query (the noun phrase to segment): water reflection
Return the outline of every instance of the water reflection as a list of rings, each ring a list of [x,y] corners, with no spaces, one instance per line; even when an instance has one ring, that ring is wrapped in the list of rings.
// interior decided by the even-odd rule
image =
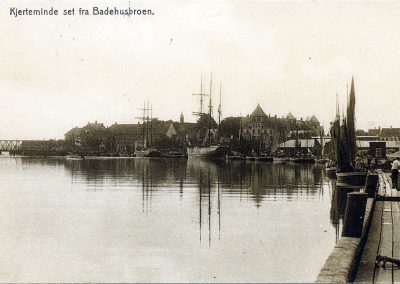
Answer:
[[[57,159],[20,158],[0,159],[0,165],[6,177],[21,176],[21,181],[15,182],[10,178],[5,188],[14,189],[0,192],[3,196],[0,206],[7,206],[5,195],[17,192],[21,187],[28,204],[37,204],[17,220],[31,220],[27,216],[33,212],[38,216],[55,215],[66,231],[65,236],[53,231],[39,237],[57,235],[50,240],[59,246],[66,242],[64,253],[72,259],[80,258],[79,253],[93,254],[86,247],[107,242],[107,249],[99,252],[95,259],[119,275],[126,275],[126,278],[114,278],[120,282],[144,282],[148,281],[189,282],[210,281],[229,282],[312,282],[335,243],[343,206],[334,185],[328,182],[322,166],[229,161],[211,162],[193,159],[88,159],[84,161]],[[66,278],[67,282],[98,282],[100,276],[107,277],[101,267],[94,265],[87,279]],[[131,264],[129,272],[117,273],[120,266],[108,263],[113,259]],[[39,239],[37,248],[42,250],[46,243]],[[60,257],[52,247],[48,251],[56,258]],[[4,226],[0,225],[2,231],[13,230]],[[288,262],[294,263],[288,274]],[[77,234],[78,238],[63,237]],[[45,190],[41,190],[48,184],[52,184]],[[31,226],[28,221],[24,226]]]
[[[310,198],[322,198],[323,193],[324,173],[323,168],[316,165],[303,165],[281,164],[238,162],[234,161],[217,163],[198,160],[146,159],[114,159],[105,160],[65,161],[65,169],[70,172],[70,175],[78,177],[84,182],[91,185],[107,184],[109,180],[113,181],[116,187],[129,183],[135,183],[140,182],[146,195],[150,195],[150,191],[157,191],[164,188],[178,187],[180,196],[184,195],[184,187],[196,186],[203,195],[210,195],[215,188],[219,188],[225,194],[237,194],[241,197],[245,194],[253,199],[256,206],[260,206],[265,198],[273,199],[284,198],[289,201],[295,196],[302,196]],[[26,159],[22,163],[47,163],[51,165],[63,163],[59,161]],[[101,187],[94,187],[94,189],[104,189]]]
[[[336,236],[336,243],[340,237],[342,227],[343,223],[343,220],[345,213],[347,198],[347,194],[351,192],[359,191],[362,189],[359,187],[351,186],[337,183],[335,179],[330,179],[328,184],[331,189],[332,194],[331,195],[331,205],[330,214],[331,222],[335,228]]]

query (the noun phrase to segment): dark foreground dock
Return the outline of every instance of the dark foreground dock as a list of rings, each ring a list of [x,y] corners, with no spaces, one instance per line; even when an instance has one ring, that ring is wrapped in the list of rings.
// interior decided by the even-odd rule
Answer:
[[[361,234],[357,237],[350,237],[342,236],[326,261],[315,282],[326,283],[338,283],[355,282],[359,283],[364,282],[375,283],[400,282],[400,270],[398,265],[393,264],[392,260],[396,262],[400,257],[400,195],[398,190],[391,188],[391,182],[389,174],[379,172],[379,184],[377,195],[367,200]]]
[[[385,283],[390,282],[400,282],[400,270],[398,266],[388,261],[384,267],[382,261],[376,264],[377,256],[395,258],[400,259],[400,212],[399,199],[400,195],[398,190],[391,188],[391,182],[388,174],[382,174],[380,177],[380,182],[379,195],[383,197],[376,200],[375,208],[366,244],[362,255],[355,282]]]

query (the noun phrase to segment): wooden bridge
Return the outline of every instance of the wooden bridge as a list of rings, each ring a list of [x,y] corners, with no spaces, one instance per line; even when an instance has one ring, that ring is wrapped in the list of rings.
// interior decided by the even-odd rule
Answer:
[[[20,147],[22,143],[22,140],[0,140],[0,152],[3,151],[9,151],[18,150]]]

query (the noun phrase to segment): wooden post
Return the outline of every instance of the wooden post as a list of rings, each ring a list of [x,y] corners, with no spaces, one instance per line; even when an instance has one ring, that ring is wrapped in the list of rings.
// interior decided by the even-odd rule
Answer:
[[[397,179],[397,188],[395,189],[399,190],[400,188],[400,172]]]
[[[337,195],[337,207],[340,216],[342,216],[344,215],[347,201],[347,197],[348,193],[352,192],[355,190],[352,188],[341,185],[337,185],[336,187]]]
[[[368,195],[367,193],[353,192],[347,195],[347,201],[344,221],[343,222],[343,227],[342,236],[345,237],[357,237],[357,238],[361,237],[367,200]]]
[[[373,198],[374,197],[377,190],[377,189],[379,178],[378,174],[373,174],[369,173],[367,176],[367,181],[365,191],[368,195],[369,198]]]

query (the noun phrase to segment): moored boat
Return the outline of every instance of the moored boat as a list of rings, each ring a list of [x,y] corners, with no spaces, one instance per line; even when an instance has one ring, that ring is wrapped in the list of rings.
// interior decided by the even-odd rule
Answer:
[[[227,154],[226,157],[227,160],[246,160],[246,157],[242,154],[238,152],[231,151],[231,153]]]
[[[192,146],[187,147],[187,155],[189,159],[194,157],[198,158],[215,159],[225,159],[227,154],[230,152],[230,148],[220,144],[219,131],[218,131],[218,137],[215,137],[215,129],[212,129],[212,120],[213,122],[212,111],[213,106],[212,103],[212,77],[211,75],[210,84],[210,88],[208,108],[208,113],[203,112],[203,96],[208,96],[205,94],[203,94],[202,79],[201,80],[200,93],[195,95],[200,96],[200,112],[193,112],[193,114],[198,115],[200,119],[205,119],[207,122],[207,129],[204,129],[206,133],[201,133],[202,137],[202,141],[198,141],[198,145]],[[220,103],[218,109],[219,118],[218,119],[218,130],[219,130],[221,110],[221,85],[220,88]]]
[[[354,171],[350,172],[336,172],[336,174],[338,182],[351,185],[357,186],[361,186],[365,185],[367,176],[367,171]]]
[[[330,160],[326,158],[316,158],[315,161],[315,163],[322,164],[324,164],[328,162]]]
[[[336,175],[337,167],[328,167],[324,170],[326,170],[327,177],[333,179],[337,178],[336,177]]]
[[[276,163],[283,163],[290,162],[290,158],[288,157],[273,157],[273,162]]]
[[[183,158],[187,157],[187,156],[184,151],[176,150],[169,150],[169,151],[162,153],[161,156],[167,158]]]
[[[154,149],[145,149],[143,150],[135,150],[135,156],[138,157],[160,157],[161,155],[161,154],[158,150]]]
[[[140,145],[136,145],[134,153],[135,157],[161,157],[161,152],[156,149],[152,146],[153,140],[153,122],[152,107],[150,107],[148,102],[147,107],[145,102],[142,110],[143,110],[143,117],[139,117],[143,120],[142,122],[142,132],[140,141]],[[151,112],[149,117],[149,111]]]
[[[83,155],[75,154],[68,154],[66,157],[67,160],[83,160],[84,158],[84,156]]]
[[[250,155],[246,155],[246,160],[249,161],[255,161],[257,156],[257,155],[253,149],[249,154]]]
[[[255,156],[255,161],[262,162],[273,162],[273,157],[267,156],[257,156],[256,158]]]
[[[294,158],[290,158],[290,162],[293,163],[310,164],[311,164],[315,163],[315,159],[311,157],[296,157]]]
[[[188,158],[194,157],[205,158],[209,158],[213,159],[220,158],[225,158],[227,153],[225,149],[219,145],[211,145],[209,146],[201,146],[189,147],[187,148],[187,152]]]
[[[331,128],[331,135],[336,157],[338,171],[337,169],[336,173],[338,182],[351,185],[362,186],[366,183],[367,172],[368,171],[356,168],[356,162],[355,164],[357,148],[355,141],[355,100],[354,79],[352,78],[350,93],[348,95],[348,102],[346,116],[343,117],[341,123],[341,118],[339,113],[338,98],[336,104],[336,117]]]

